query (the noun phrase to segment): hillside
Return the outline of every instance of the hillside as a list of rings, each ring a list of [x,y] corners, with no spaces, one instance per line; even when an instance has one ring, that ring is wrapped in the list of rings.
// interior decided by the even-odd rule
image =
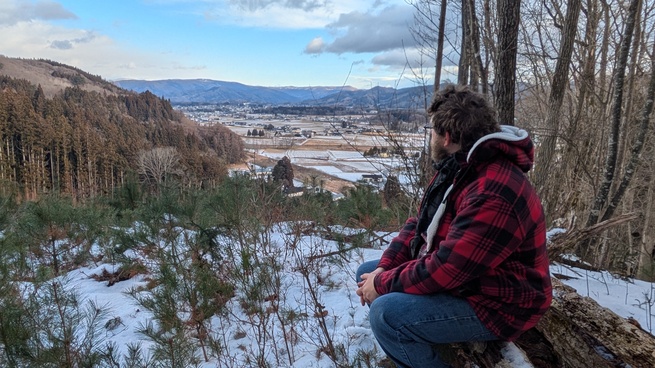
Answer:
[[[48,60],[25,59],[11,58],[0,54],[0,75],[8,76],[13,78],[26,80],[31,84],[36,86],[40,85],[46,97],[51,98],[58,92],[71,87],[77,87],[85,91],[105,93],[115,95],[125,92],[116,86],[104,80],[99,76],[92,75],[76,68]]]
[[[5,190],[12,188],[23,198],[38,198],[41,194],[56,192],[80,198],[89,198],[110,193],[133,177],[154,187],[174,177],[187,186],[213,186],[225,176],[227,165],[241,160],[243,156],[243,140],[222,125],[199,126],[172,108],[171,103],[148,92],[138,94],[117,87],[99,77],[74,68],[49,61],[3,58],[0,70],[0,174]]]

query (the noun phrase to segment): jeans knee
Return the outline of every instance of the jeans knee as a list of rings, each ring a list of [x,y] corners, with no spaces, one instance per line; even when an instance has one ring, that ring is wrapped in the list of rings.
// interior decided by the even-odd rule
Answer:
[[[378,335],[384,329],[388,328],[387,316],[389,309],[384,307],[384,300],[381,300],[381,296],[376,299],[369,306],[369,321],[371,328],[375,335]]]
[[[379,261],[380,260],[375,260],[371,261],[368,261],[361,264],[358,268],[356,272],[356,280],[357,282],[361,281],[361,275],[365,273],[369,273],[375,270]]]

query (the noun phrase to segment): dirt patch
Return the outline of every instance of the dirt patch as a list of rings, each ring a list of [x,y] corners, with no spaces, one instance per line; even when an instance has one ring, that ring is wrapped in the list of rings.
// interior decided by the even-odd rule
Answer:
[[[109,272],[105,267],[100,274],[94,274],[89,277],[97,281],[107,281],[107,286],[112,286],[117,283],[123,281],[128,280],[135,276],[139,273],[136,269],[126,269],[120,268],[114,272]]]

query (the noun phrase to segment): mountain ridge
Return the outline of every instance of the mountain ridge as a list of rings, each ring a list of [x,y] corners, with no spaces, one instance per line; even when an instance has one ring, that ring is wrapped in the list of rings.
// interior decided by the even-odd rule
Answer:
[[[179,104],[198,103],[250,103],[273,104],[294,104],[313,99],[320,98],[346,90],[352,91],[357,89],[349,86],[339,87],[322,86],[316,87],[305,87],[289,86],[277,87],[251,86],[242,83],[208,79],[175,79],[153,80],[126,79],[112,82],[122,88],[140,93],[148,90],[154,94],[169,100],[173,103]]]
[[[251,86],[240,83],[208,79],[181,79],[147,80],[127,79],[112,82],[122,88],[140,93],[148,91],[156,95],[169,100],[175,104],[248,103],[278,105],[342,106],[371,108],[382,107],[407,108],[424,106],[424,101],[431,99],[432,87],[421,86],[398,89],[386,87],[375,87],[365,90],[358,89],[350,86],[335,87],[331,86],[303,87],[292,86],[278,87]]]
[[[348,86],[311,86],[307,87],[291,86],[272,87],[252,86],[236,82],[222,81],[204,78],[190,79],[170,79],[156,80],[122,79],[111,82],[74,67],[46,59],[29,59],[13,58],[0,55],[0,74],[15,78],[28,80],[32,84],[42,86],[46,96],[51,97],[56,93],[70,87],[77,87],[83,90],[119,95],[130,91],[140,93],[148,91],[177,105],[196,104],[248,103],[267,105],[320,106],[373,109],[387,108],[398,109],[424,109],[426,101],[431,101],[432,86],[421,86],[398,89],[379,86],[364,90]]]

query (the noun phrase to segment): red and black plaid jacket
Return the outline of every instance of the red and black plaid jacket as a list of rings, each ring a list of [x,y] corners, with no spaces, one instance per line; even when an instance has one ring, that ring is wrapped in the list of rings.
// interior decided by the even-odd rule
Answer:
[[[423,294],[449,292],[466,298],[486,327],[501,339],[514,340],[523,332],[535,325],[551,304],[552,292],[546,248],[546,231],[543,210],[539,199],[524,173],[532,167],[534,147],[526,131],[513,127],[502,126],[503,131],[484,137],[474,145],[467,158],[460,161],[460,170],[464,175],[456,177],[446,203],[446,209],[433,240],[431,252],[414,261],[410,255],[410,242],[414,235],[416,218],[410,218],[385,251],[378,265],[386,270],[375,277],[375,288],[380,295],[392,292]]]

